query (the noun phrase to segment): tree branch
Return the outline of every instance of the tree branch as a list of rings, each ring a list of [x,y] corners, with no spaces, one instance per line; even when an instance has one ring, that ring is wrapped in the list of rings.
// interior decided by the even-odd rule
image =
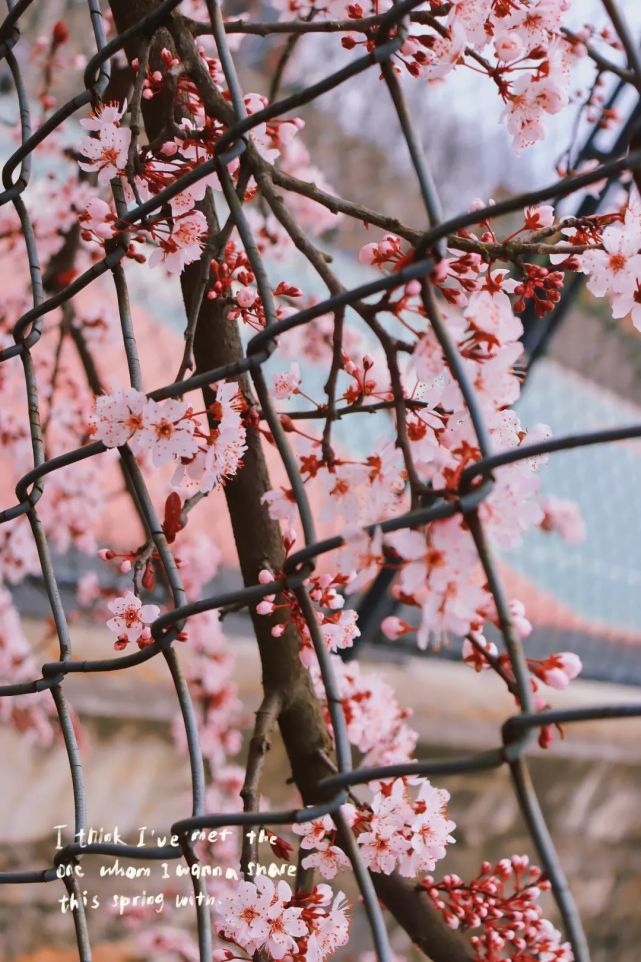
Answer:
[[[243,811],[248,812],[258,811],[259,784],[265,757],[271,746],[269,736],[278,719],[282,705],[282,697],[280,691],[271,691],[266,693],[260,706],[256,713],[254,729],[250,743],[244,783],[240,793],[243,801]],[[257,862],[257,844],[255,833],[253,839],[246,831],[243,836],[241,859],[241,869],[244,875],[248,877],[250,861]]]

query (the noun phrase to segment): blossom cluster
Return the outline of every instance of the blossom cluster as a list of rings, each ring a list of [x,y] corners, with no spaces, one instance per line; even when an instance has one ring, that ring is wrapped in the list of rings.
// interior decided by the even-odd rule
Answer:
[[[252,958],[256,952],[263,951],[275,960],[292,957],[311,962],[322,962],[348,941],[349,929],[348,903],[342,891],[334,895],[328,885],[319,884],[309,893],[293,893],[286,881],[275,882],[266,876],[258,876],[251,882],[241,882],[217,905],[218,933],[220,937],[238,946],[244,954],[241,958]],[[216,957],[222,962],[239,957],[233,951],[221,950]]]
[[[362,754],[361,764],[365,766],[387,765],[411,759],[418,740],[418,733],[406,723],[412,710],[402,708],[392,687],[376,672],[365,672],[356,660],[346,663],[337,655],[332,657],[332,664],[338,687],[349,740]],[[331,717],[325,689],[317,664],[311,664],[310,669],[316,694],[322,705],[326,723],[331,730]]]
[[[114,177],[120,180],[128,203],[141,203],[176,183],[180,178],[213,157],[216,143],[225,131],[224,125],[209,116],[193,83],[180,68],[180,61],[166,48],[161,51],[163,70],[146,70],[142,98],[149,101],[162,92],[169,80],[177,88],[173,95],[182,107],[183,117],[173,136],[153,148],[139,148],[128,127],[122,123],[128,108],[126,101],[101,105],[80,122],[88,133],[79,146],[81,170],[97,174],[98,186],[106,186]],[[169,202],[170,215],[158,214],[142,223],[130,238],[127,256],[139,262],[147,260],[141,246],[150,242],[154,248],[149,260],[149,265],[161,264],[169,273],[178,274],[202,255],[208,230],[208,221],[202,205],[208,189],[221,190],[220,177],[213,171],[176,194]],[[289,170],[308,174],[315,171],[304,148],[294,149],[291,144],[305,123],[298,118],[277,118],[253,127],[250,132],[253,148],[268,165],[282,155]],[[78,216],[83,239],[102,248],[106,242],[124,234],[130,227],[127,220],[118,218],[113,204],[94,192]],[[198,50],[202,62],[218,92],[224,97],[226,90],[219,61],[207,56],[203,47]],[[319,204],[302,199],[298,207],[317,233],[328,225]],[[255,92],[244,96],[244,108],[249,115],[260,111],[269,103],[265,97]],[[219,280],[218,262],[213,259],[210,291],[215,297]],[[237,180],[240,165],[237,159],[228,165],[229,175]],[[255,185],[245,188],[248,199],[255,195]],[[259,217],[253,209],[250,216],[254,221]],[[134,69],[142,69],[135,60]]]
[[[493,0],[456,0],[445,6],[430,4],[424,16],[416,16],[395,59],[397,73],[431,82],[441,81],[454,70],[470,70],[484,75],[494,83],[498,95],[505,105],[502,117],[517,153],[543,139],[547,133],[546,119],[561,112],[570,103],[570,87],[574,65],[586,54],[585,43],[590,33],[588,29],[578,36],[566,30],[566,18],[573,0],[511,0],[497,3]],[[343,4],[329,0],[317,6],[306,0],[273,0],[283,19],[310,17],[312,9],[317,16],[340,19],[345,16]],[[350,50],[371,46],[372,41],[364,39],[358,29],[360,19],[380,14],[380,6],[373,2],[348,4],[348,17],[354,21],[354,31],[347,26],[341,37],[343,47]]]
[[[616,221],[603,228],[601,232],[593,232],[590,238],[592,246],[578,257],[578,269],[588,276],[587,288],[596,297],[608,297],[611,303],[613,317],[622,318],[629,315],[635,327],[641,331],[641,239],[641,204],[634,199],[622,208]],[[567,230],[570,239],[576,239],[577,232]]]
[[[343,583],[341,578],[327,574],[311,576],[302,585],[312,603],[322,640],[329,652],[350,648],[360,632],[357,626],[357,613],[353,610],[344,608],[345,599],[339,591]],[[314,646],[306,617],[294,592],[289,588],[277,594],[267,594],[256,607],[257,615],[272,616],[278,612],[278,619],[271,629],[272,637],[281,637],[290,624],[298,633],[300,657],[307,668],[315,664]],[[267,569],[262,569],[258,576],[261,584],[269,584],[275,580],[274,574]]]
[[[445,857],[447,846],[455,841],[452,834],[456,824],[447,817],[448,792],[433,786],[427,779],[420,777],[405,777],[371,784],[374,792],[371,802],[357,806],[350,803],[343,806],[342,811],[355,836],[363,860],[371,871],[389,874],[396,871],[407,877],[415,877],[421,873],[432,871],[438,861]],[[336,830],[330,815],[294,827],[294,831],[302,837],[301,848],[315,850],[303,860],[303,867],[316,868],[325,878],[333,878],[339,870],[348,864],[346,857],[336,843]]]
[[[513,856],[502,860],[495,865],[485,861],[479,875],[468,884],[456,875],[447,875],[438,883],[430,876],[423,880],[423,885],[434,906],[440,911],[450,928],[469,930],[472,934],[472,942],[478,962],[502,962],[509,959],[513,962],[572,962],[574,956],[569,944],[545,917],[538,901],[541,894],[550,889],[550,884],[537,866],[531,865],[527,856]]]
[[[481,632],[484,624],[497,618],[471,533],[459,517],[453,517],[420,530],[402,530],[383,537],[377,530],[371,538],[351,527],[338,558],[338,574],[353,591],[367,582],[392,554],[399,572],[394,590],[401,602],[419,607],[422,616],[418,634],[419,646],[426,647],[430,637],[440,639],[451,633]],[[515,364],[521,354],[522,325],[508,296],[520,286],[503,271],[487,272],[482,261],[468,254],[464,265],[458,255],[440,263],[436,281],[453,307],[444,320],[460,351],[469,378],[480,401],[495,449],[501,450],[548,437],[549,429],[542,425],[527,432],[510,406],[519,396],[520,386]],[[444,359],[443,348],[432,325],[426,324],[415,281],[408,283],[402,296],[389,306],[401,322],[417,337],[406,375],[406,412],[409,453],[424,482],[436,490],[455,494],[463,469],[481,456],[475,431],[455,376]],[[308,435],[302,444],[299,459],[302,475],[326,491],[333,514],[341,513],[348,522],[380,520],[399,510],[403,489],[403,463],[397,447],[387,446],[363,461],[335,458],[331,464],[318,455],[321,445]],[[526,530],[536,525],[553,530],[552,504],[544,505],[539,493],[538,469],[543,459],[525,460],[497,471],[492,490],[479,510],[490,538],[501,549],[517,546]],[[344,392],[347,405],[373,397],[383,402],[391,396],[390,384],[377,378],[375,360],[365,356],[362,367],[343,358],[343,371],[360,385],[357,393]],[[405,257],[400,238],[388,234],[381,242],[368,244],[361,252],[361,261],[383,269],[399,267]],[[296,507],[290,491],[283,489],[267,495],[270,512],[290,529],[296,524]],[[549,212],[541,208],[525,211],[525,224],[549,229]],[[375,489],[383,489],[383,496],[373,497]],[[291,390],[299,391],[298,381],[292,381]]]
[[[196,413],[186,402],[175,400],[157,402],[133,388],[99,396],[96,401],[92,422],[95,437],[108,448],[118,447],[128,443],[136,454],[149,454],[155,466],[173,461],[177,466],[173,482],[177,488],[207,493],[239,470],[244,451],[246,434],[242,419],[242,402],[236,385],[230,382],[222,382],[217,385],[216,400],[207,411],[216,426],[207,431]]]

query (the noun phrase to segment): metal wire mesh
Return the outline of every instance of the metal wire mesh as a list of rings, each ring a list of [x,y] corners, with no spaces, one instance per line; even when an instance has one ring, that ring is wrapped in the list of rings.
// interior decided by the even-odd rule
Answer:
[[[589,950],[577,911],[529,775],[525,754],[535,730],[546,724],[641,716],[641,704],[598,705],[588,708],[534,712],[524,652],[511,622],[508,604],[477,510],[492,488],[495,469],[534,456],[585,446],[641,437],[641,425],[557,439],[492,455],[486,424],[458,353],[439,317],[428,277],[449,233],[482,220],[482,211],[443,221],[434,184],[389,60],[403,42],[403,20],[420,0],[402,0],[376,19],[376,41],[371,51],[325,79],[248,117],[227,43],[220,7],[212,0],[208,4],[212,30],[235,111],[235,124],[218,139],[214,157],[133,210],[126,210],[116,184],[113,191],[121,230],[142,220],[191,184],[217,170],[236,227],[250,257],[267,317],[267,327],[251,339],[242,360],[164,386],[148,396],[158,400],[182,395],[222,379],[249,372],[292,485],[305,536],[305,547],[287,559],[283,577],[275,583],[259,584],[187,604],[178,571],[136,460],[126,444],[118,451],[141,520],[158,553],[172,595],[173,609],[157,619],[152,628],[154,643],[134,654],[92,661],[74,661],[65,612],[38,508],[46,477],[61,468],[98,456],[106,450],[101,443],[91,443],[47,461],[44,449],[32,353],[37,347],[48,315],[102,275],[111,272],[119,301],[123,341],[132,387],[141,389],[140,367],[121,262],[127,250],[126,234],[111,244],[105,257],[54,295],[45,296],[34,231],[21,195],[28,186],[33,150],[73,113],[100,102],[110,77],[110,58],[134,36],[151,36],[181,2],[166,0],[131,28],[106,42],[98,0],[86,0],[97,51],[84,70],[85,89],[53,113],[33,134],[30,125],[29,99],[13,49],[20,36],[20,21],[33,0],[8,0],[9,13],[0,27],[0,54],[8,63],[20,109],[21,145],[3,166],[0,204],[13,204],[22,224],[34,304],[18,321],[13,332],[15,344],[0,353],[2,363],[18,356],[23,363],[34,466],[16,485],[17,502],[0,513],[0,524],[25,515],[31,525],[59,644],[59,660],[43,665],[41,678],[0,687],[0,697],[49,692],[54,701],[67,752],[75,806],[75,835],[88,825],[81,758],[63,685],[67,674],[120,671],[159,656],[166,660],[186,730],[192,785],[192,813],[171,826],[171,833],[180,836],[181,846],[149,850],[123,844],[69,844],[56,853],[51,866],[29,871],[0,873],[0,884],[56,882],[58,866],[95,855],[112,855],[127,859],[184,859],[191,866],[196,860],[190,833],[203,827],[290,825],[331,813],[343,836],[370,923],[374,943],[381,962],[391,960],[385,926],[371,880],[340,809],[350,787],[380,778],[414,774],[443,776],[508,766],[520,807],[547,874],[577,962],[588,962]],[[376,294],[391,290],[415,278],[421,281],[423,304],[468,406],[483,458],[463,471],[457,499],[439,499],[379,525],[385,533],[462,514],[470,527],[492,593],[519,694],[521,711],[504,722],[502,743],[491,750],[458,758],[354,769],[340,696],[333,669],[303,584],[319,556],[344,544],[340,536],[317,542],[310,507],[286,439],[265,388],[261,369],[280,334]],[[410,153],[422,195],[429,229],[417,246],[414,260],[394,275],[334,295],[284,320],[276,321],[265,271],[226,166],[246,150],[245,135],[256,126],[313,100],[373,66],[380,65]],[[334,729],[337,773],[323,781],[326,803],[291,811],[220,813],[205,811],[205,780],[194,707],[172,643],[191,615],[229,605],[248,606],[286,587],[296,594],[316,650]],[[607,161],[599,169],[495,205],[493,218],[546,198],[560,197],[599,179],[640,164],[638,153]],[[84,962],[91,960],[90,937],[74,876],[64,878],[64,886],[76,899],[73,915],[79,957]],[[205,901],[196,906],[200,958],[209,962],[212,949],[209,913]],[[192,875],[195,894],[203,891],[200,877]]]

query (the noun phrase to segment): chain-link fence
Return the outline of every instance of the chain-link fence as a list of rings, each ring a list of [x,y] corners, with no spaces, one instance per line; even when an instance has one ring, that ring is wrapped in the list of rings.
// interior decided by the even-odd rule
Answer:
[[[0,51],[9,68],[20,110],[22,143],[3,166],[0,204],[13,204],[22,225],[34,303],[13,328],[15,345],[1,351],[2,363],[19,357],[24,369],[34,466],[16,485],[17,502],[0,513],[0,524],[25,515],[32,529],[59,644],[59,659],[43,665],[41,678],[0,687],[0,697],[40,693],[42,698],[53,697],[67,752],[75,806],[74,831],[77,837],[88,823],[81,757],[63,685],[68,674],[122,671],[153,658],[163,657],[171,674],[186,733],[192,780],[192,812],[170,827],[180,838],[180,848],[143,849],[123,844],[70,844],[57,851],[50,867],[0,874],[1,884],[59,883],[57,868],[96,855],[113,855],[125,859],[184,859],[189,866],[197,861],[190,833],[204,827],[289,825],[331,814],[341,832],[364,903],[378,957],[384,962],[391,959],[384,920],[372,883],[341,810],[351,787],[385,777],[478,772],[508,765],[523,814],[553,890],[577,962],[588,962],[589,950],[577,911],[529,775],[526,753],[537,730],[546,725],[641,715],[641,704],[596,705],[587,709],[535,711],[523,647],[513,628],[506,595],[477,510],[493,487],[493,472],[502,466],[535,456],[641,437],[641,424],[564,437],[493,455],[483,414],[460,357],[440,317],[427,279],[449,233],[480,222],[478,211],[443,222],[434,185],[390,60],[403,43],[404,21],[420,0],[400,0],[388,11],[372,18],[369,51],[322,80],[247,117],[218,2],[208,2],[211,25],[236,120],[217,142],[213,157],[134,209],[127,209],[117,182],[113,182],[120,238],[109,245],[106,256],[50,297],[44,288],[35,234],[22,196],[29,184],[33,151],[71,115],[101,101],[110,77],[110,59],[135,37],[149,37],[172,17],[181,0],[164,0],[132,27],[106,42],[99,0],[86,1],[97,52],[84,70],[85,88],[31,132],[29,97],[15,53],[22,18],[33,0],[8,0],[9,13],[0,27]],[[153,624],[153,644],[133,654],[91,661],[74,660],[66,616],[38,508],[49,474],[105,453],[103,443],[92,443],[47,460],[42,439],[38,393],[33,359],[49,315],[101,276],[111,273],[118,298],[124,347],[132,387],[141,389],[141,374],[122,262],[128,247],[126,230],[161,208],[178,193],[214,171],[218,173],[230,213],[251,260],[268,324],[250,340],[242,359],[165,386],[149,395],[157,400],[175,397],[248,372],[292,485],[306,545],[287,559],[281,579],[187,603],[179,574],[135,457],[126,445],[119,449],[121,465],[141,520],[158,554],[174,605]],[[420,280],[424,307],[469,409],[483,459],[464,470],[456,498],[434,498],[412,511],[380,525],[384,532],[397,531],[462,514],[471,530],[494,599],[522,710],[504,721],[502,743],[488,751],[463,757],[354,769],[337,681],[303,583],[314,569],[316,558],[343,545],[340,535],[318,542],[305,489],[260,372],[278,337],[319,317],[392,290],[412,279]],[[227,166],[247,150],[246,134],[257,126],[311,101],[370,69],[382,70],[418,178],[429,228],[416,246],[413,260],[396,273],[330,297],[281,321],[276,319],[262,262]],[[206,812],[204,771],[194,707],[173,646],[177,635],[193,614],[229,606],[249,606],[285,588],[294,592],[305,618],[320,666],[333,726],[337,773],[323,781],[326,802],[294,811],[252,811],[235,814]],[[563,196],[604,177],[612,176],[641,163],[638,152],[626,154],[622,151],[595,171],[560,180],[548,188],[500,202],[491,210],[494,218],[536,202]],[[75,901],[73,914],[79,957],[85,962],[92,959],[88,925],[73,873],[62,880]],[[211,921],[205,900],[195,907],[201,960],[212,958]],[[204,893],[204,881],[195,872],[192,877],[195,894]]]

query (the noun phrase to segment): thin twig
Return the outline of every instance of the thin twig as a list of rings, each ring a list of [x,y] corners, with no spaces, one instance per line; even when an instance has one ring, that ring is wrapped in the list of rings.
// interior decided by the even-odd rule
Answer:
[[[277,721],[283,705],[282,692],[272,689],[266,692],[259,708],[256,713],[254,729],[250,742],[245,778],[240,794],[243,802],[243,812],[253,812],[258,810],[259,784],[266,755],[270,747],[269,735]],[[245,831],[243,837],[240,868],[247,879],[249,876],[249,864],[257,862],[257,839],[255,831],[251,835]]]

